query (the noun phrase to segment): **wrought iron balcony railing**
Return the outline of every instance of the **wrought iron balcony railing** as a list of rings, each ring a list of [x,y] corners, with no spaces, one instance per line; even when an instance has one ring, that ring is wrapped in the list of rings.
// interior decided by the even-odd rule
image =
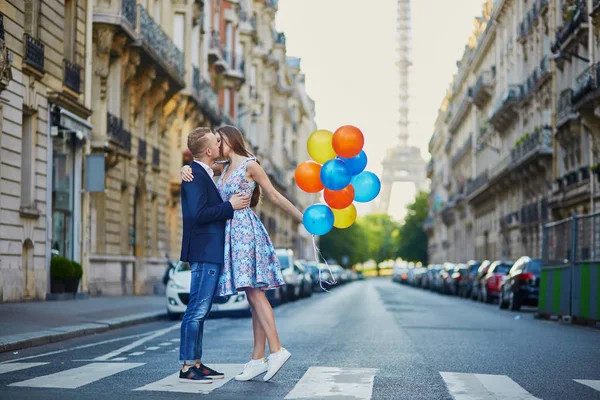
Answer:
[[[600,87],[600,63],[596,63],[583,71],[576,80],[575,87],[573,91],[572,100],[573,104],[577,104],[581,100],[587,95]]]
[[[124,19],[131,24],[132,29],[136,29],[137,23],[137,0],[121,0],[121,12]]]
[[[179,78],[183,80],[185,76],[185,62],[184,55],[177,47],[169,37],[162,29],[159,24],[154,21],[147,13],[143,7],[139,7],[140,15],[140,30],[143,40],[147,42],[148,44],[167,65],[175,71]]]
[[[79,65],[72,63],[67,60],[64,60],[64,84],[70,89],[77,93],[80,93],[81,75],[81,68]]]
[[[501,98],[498,99],[489,118],[491,124],[499,130],[501,130],[512,122],[515,112],[514,108],[520,99],[521,95],[521,88],[517,85],[510,85],[508,89]]]
[[[571,89],[566,89],[561,92],[559,97],[557,113],[557,128],[561,126],[570,119],[571,115],[575,112],[572,104],[573,90]]]
[[[552,53],[557,53],[563,44],[567,42],[571,36],[579,29],[581,25],[587,21],[588,16],[586,0],[579,0],[577,3],[573,12],[568,11],[567,18],[563,25],[556,33],[556,37],[551,47]],[[563,7],[571,7],[569,3],[565,3]]]
[[[469,195],[476,191],[485,185],[489,182],[489,174],[487,169],[486,169],[472,181],[467,185],[467,195]]]
[[[123,128],[123,121],[119,118],[111,114],[112,113],[107,113],[107,135],[108,139],[120,146],[120,147],[127,152],[131,152],[131,135],[128,131]]]
[[[546,127],[540,130],[539,129],[530,134],[526,134],[523,138],[522,141],[511,150],[512,166],[514,168],[530,157],[539,154],[552,154],[552,132],[550,127]]]
[[[138,157],[141,161],[146,162],[147,158],[147,144],[145,140],[141,139],[139,139],[138,144]]]
[[[45,47],[43,43],[27,34],[24,34],[25,48],[25,53],[24,62],[30,66],[43,73],[44,71],[44,64],[45,60],[44,49]]]
[[[153,146],[152,161],[152,166],[158,168],[160,165],[160,152],[158,148],[154,147]]]

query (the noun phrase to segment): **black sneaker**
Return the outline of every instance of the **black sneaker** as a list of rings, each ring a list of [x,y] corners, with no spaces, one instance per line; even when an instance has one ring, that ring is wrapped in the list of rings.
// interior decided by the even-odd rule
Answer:
[[[225,375],[210,368],[203,364],[201,364],[199,368],[197,367],[196,367],[198,371],[202,376],[213,379],[224,379]]]
[[[183,370],[180,370],[179,377],[179,381],[185,383],[197,383],[208,384],[212,383],[212,379],[203,375],[195,366],[191,366],[185,373]]]

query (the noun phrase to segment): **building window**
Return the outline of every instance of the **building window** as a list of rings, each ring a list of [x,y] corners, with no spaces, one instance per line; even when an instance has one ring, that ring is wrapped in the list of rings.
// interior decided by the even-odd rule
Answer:
[[[223,108],[225,113],[229,115],[230,113],[230,106],[231,96],[231,92],[230,88],[225,88],[224,91],[224,103]]]
[[[225,53],[224,58],[225,56],[225,61],[231,66],[233,47],[233,27],[232,23],[228,22],[226,25],[226,34]]]
[[[183,13],[175,13],[174,18],[174,42],[178,49],[183,52],[185,48],[185,17]]]
[[[159,243],[158,236],[158,198],[155,194],[152,199],[151,207],[152,213],[152,225],[151,230],[152,228],[151,236],[152,234],[151,241],[152,251],[151,253],[153,257],[158,257],[159,254],[158,249],[158,241]]]
[[[129,228],[129,212],[130,208],[129,197],[129,191],[127,187],[123,186],[121,191],[120,200],[121,209],[120,212],[120,232],[121,238],[120,242],[121,248],[121,255],[129,255],[129,241],[130,237]]]
[[[65,0],[64,11],[64,28],[63,32],[64,38],[64,58],[69,61],[74,62],[75,55],[76,37],[76,17],[77,13],[76,8],[76,0]]]
[[[36,159],[35,155],[36,129],[37,114],[32,114],[28,115],[23,115],[22,127],[21,152],[21,209],[33,211],[35,209],[34,186]]]
[[[201,38],[200,31],[200,24],[194,26],[192,30],[191,47],[191,53],[192,65],[196,67],[200,67],[200,62],[199,64],[200,56],[200,36]]]

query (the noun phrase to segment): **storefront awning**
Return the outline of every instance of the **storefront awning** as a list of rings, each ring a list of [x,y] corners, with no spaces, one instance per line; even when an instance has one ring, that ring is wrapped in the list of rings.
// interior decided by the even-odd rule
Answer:
[[[59,119],[58,123],[60,128],[69,131],[74,132],[79,140],[86,141],[91,139],[91,132],[93,127],[90,123],[74,114],[68,111],[61,107],[60,110]]]

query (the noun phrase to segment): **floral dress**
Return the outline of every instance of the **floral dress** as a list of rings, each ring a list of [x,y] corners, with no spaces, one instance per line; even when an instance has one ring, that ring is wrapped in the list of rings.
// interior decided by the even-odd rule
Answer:
[[[216,296],[223,296],[231,295],[246,288],[260,288],[264,290],[273,289],[285,284],[281,271],[280,264],[269,236],[263,224],[251,208],[246,208],[241,210],[235,210],[233,218],[226,222],[225,235],[225,249],[223,269],[220,276]],[[226,167],[218,181],[217,186],[224,201],[228,201],[234,194],[243,193],[251,195],[257,183],[247,179],[246,174],[247,162],[256,158],[247,158],[224,181],[224,177],[227,173],[229,166]]]

